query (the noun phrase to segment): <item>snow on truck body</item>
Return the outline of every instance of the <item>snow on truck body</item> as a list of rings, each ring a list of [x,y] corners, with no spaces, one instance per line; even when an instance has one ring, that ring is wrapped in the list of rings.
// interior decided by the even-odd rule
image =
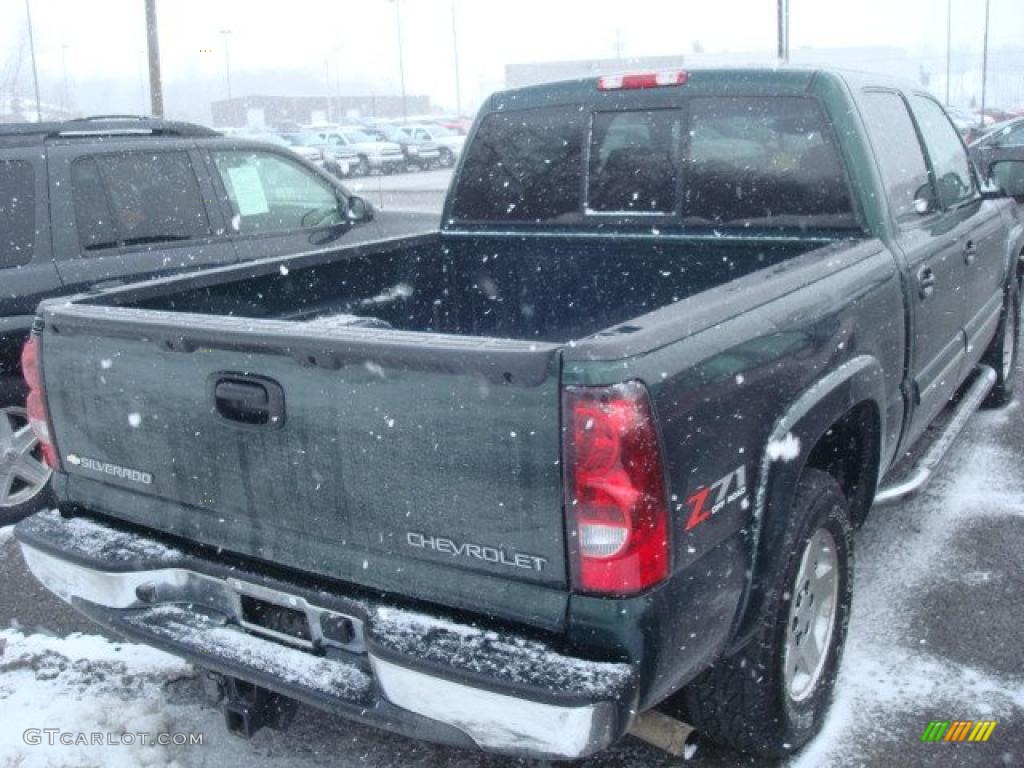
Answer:
[[[828,72],[739,70],[621,76],[497,93],[482,110],[452,183],[440,232],[229,267],[41,305],[34,344],[33,411],[53,459],[59,511],[30,518],[16,531],[27,561],[41,581],[99,623],[265,690],[413,736],[525,756],[580,758],[616,742],[641,713],[664,704],[698,718],[721,739],[750,750],[777,754],[807,741],[827,706],[828,682],[801,692],[773,735],[728,732],[758,717],[710,704],[709,679],[773,643],[764,627],[804,628],[817,613],[785,619],[792,578],[803,575],[810,545],[834,575],[821,581],[835,627],[849,596],[845,536],[869,508],[877,484],[989,350],[1013,297],[1008,265],[1024,234],[1006,204],[980,198],[963,234],[978,226],[977,290],[954,292],[939,280],[922,306],[908,260],[945,256],[899,239],[897,203],[866,114],[880,83]],[[763,663],[791,680],[818,680],[781,652]],[[799,536],[795,524],[828,513],[829,531]],[[842,642],[841,625],[821,656],[834,668]],[[995,375],[986,369],[967,402],[983,398]],[[776,684],[768,673],[755,695]]]

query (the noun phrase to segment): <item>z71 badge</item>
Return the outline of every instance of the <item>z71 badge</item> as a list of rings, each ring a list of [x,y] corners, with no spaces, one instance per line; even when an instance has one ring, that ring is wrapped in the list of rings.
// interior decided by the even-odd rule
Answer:
[[[744,498],[747,493],[745,467],[741,466],[709,486],[702,488],[687,499],[690,510],[685,529],[690,530],[720,511],[728,505]],[[709,500],[714,492],[714,500],[710,505]]]

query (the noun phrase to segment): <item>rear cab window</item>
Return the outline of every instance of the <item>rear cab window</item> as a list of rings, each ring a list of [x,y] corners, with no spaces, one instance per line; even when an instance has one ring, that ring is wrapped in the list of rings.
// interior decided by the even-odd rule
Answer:
[[[36,226],[35,221],[36,196],[35,191],[36,180],[34,167],[27,161],[21,160],[0,161],[0,269],[22,266],[28,264],[33,258]]]
[[[451,205],[449,223],[525,222],[575,224],[600,229],[611,215],[617,222],[648,222],[651,215],[685,228],[808,228],[861,230],[845,168],[832,130],[818,101],[810,97],[693,97],[683,99],[679,108],[588,112],[578,105],[492,113],[484,117],[467,152]]]

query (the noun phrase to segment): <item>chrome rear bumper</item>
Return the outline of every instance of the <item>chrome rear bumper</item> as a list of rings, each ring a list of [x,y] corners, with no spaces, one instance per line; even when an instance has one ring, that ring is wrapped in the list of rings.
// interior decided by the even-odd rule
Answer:
[[[234,569],[204,566],[197,558],[151,542],[144,537],[83,518],[67,521],[50,511],[26,520],[15,532],[29,569],[47,588],[95,620],[128,637],[180,655],[197,664],[358,720],[413,736],[525,757],[574,759],[591,754],[615,742],[629,727],[633,676],[627,665],[586,661],[562,655],[535,641],[491,632],[412,611],[349,600],[342,606],[330,593],[289,587]],[[246,609],[246,599],[281,608],[306,620],[302,635],[284,634],[254,621]],[[501,679],[502,670],[529,669],[538,679]],[[116,549],[127,558],[104,563],[94,559]],[[90,537],[102,537],[112,530],[117,539],[98,547]],[[69,537],[61,528],[73,525],[76,531]],[[447,669],[437,662],[450,658]]]

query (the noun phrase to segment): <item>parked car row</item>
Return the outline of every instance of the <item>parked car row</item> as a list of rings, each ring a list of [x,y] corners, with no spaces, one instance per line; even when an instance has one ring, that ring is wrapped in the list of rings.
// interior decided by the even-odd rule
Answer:
[[[324,124],[312,126],[282,125],[275,131],[240,131],[238,135],[269,141],[288,147],[297,154],[340,178],[378,173],[386,174],[453,166],[461,154],[469,124],[465,118],[412,121],[377,120],[339,124]]]

